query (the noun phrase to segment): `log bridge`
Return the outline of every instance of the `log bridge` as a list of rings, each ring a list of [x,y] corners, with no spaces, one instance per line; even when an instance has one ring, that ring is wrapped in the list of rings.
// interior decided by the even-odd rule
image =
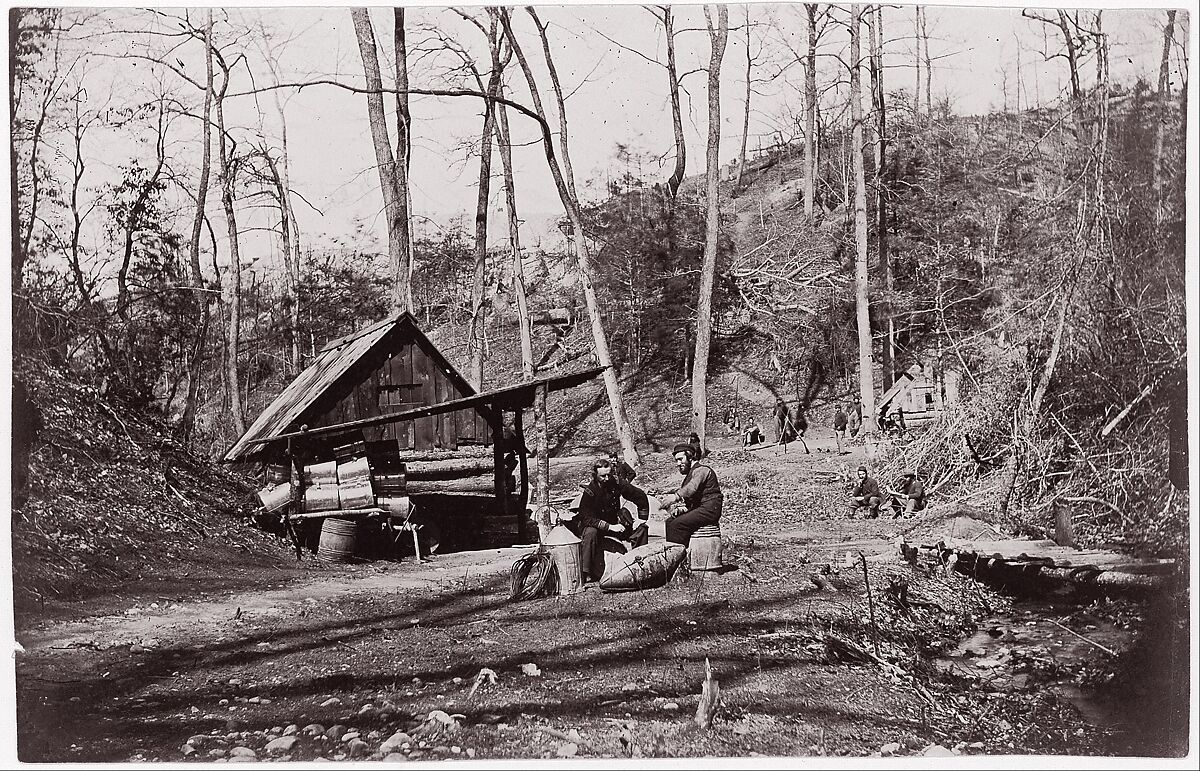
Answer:
[[[1095,593],[1144,596],[1168,589],[1177,573],[1176,561],[1172,559],[1137,558],[1105,550],[1084,550],[1058,545],[1054,541],[1021,539],[986,541],[972,541],[961,539],[948,539],[933,545],[922,545],[921,549],[933,550],[941,562],[968,576],[997,581],[1007,584],[1068,586],[1076,590]]]

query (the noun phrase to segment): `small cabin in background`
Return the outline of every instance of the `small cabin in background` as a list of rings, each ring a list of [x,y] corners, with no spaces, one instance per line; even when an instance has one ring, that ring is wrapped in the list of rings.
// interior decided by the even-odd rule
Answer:
[[[892,387],[881,395],[877,408],[881,426],[899,422],[899,416],[903,414],[903,423],[906,428],[919,428],[929,424],[942,413],[946,404],[957,401],[957,372],[947,370],[939,381],[932,365],[914,364],[898,376]]]
[[[441,544],[471,548],[525,537],[525,509],[529,496],[527,449],[523,436],[522,411],[533,403],[534,389],[540,385],[553,392],[592,379],[600,369],[524,383],[479,394],[420,329],[411,313],[401,313],[331,342],[262,413],[222,458],[230,464],[262,464],[266,484],[260,494],[265,514],[280,521],[296,541],[298,556],[303,545],[332,560],[348,561],[355,556],[389,556],[396,548],[410,545],[418,554],[433,551]]]

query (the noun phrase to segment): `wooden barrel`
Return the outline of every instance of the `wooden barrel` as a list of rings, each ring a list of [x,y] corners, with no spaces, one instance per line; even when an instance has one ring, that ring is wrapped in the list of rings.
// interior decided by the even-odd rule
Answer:
[[[357,524],[355,520],[332,517],[327,517],[323,520],[317,556],[320,560],[330,562],[349,562],[353,560],[356,544]]]
[[[722,545],[719,524],[715,524],[699,527],[692,536],[688,548],[690,569],[694,571],[704,571],[715,570],[722,567]]]

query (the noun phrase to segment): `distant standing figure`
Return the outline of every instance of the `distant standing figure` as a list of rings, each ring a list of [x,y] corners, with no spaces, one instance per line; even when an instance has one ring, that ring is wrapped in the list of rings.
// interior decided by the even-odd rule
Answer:
[[[846,437],[848,422],[848,416],[842,405],[838,404],[832,420],[832,426],[835,437],[838,455],[843,454],[843,442]]]
[[[882,493],[876,480],[868,475],[867,467],[861,464],[857,470],[858,481],[850,491],[851,499],[849,506],[849,515],[852,519],[860,509],[867,509],[866,518],[876,518],[882,501]]]
[[[694,453],[694,457],[699,458],[703,457],[705,453],[702,450],[700,437],[696,432],[692,432],[689,438],[689,444],[693,447]]]
[[[790,427],[789,411],[786,405],[782,399],[777,399],[772,414],[775,424],[778,441],[786,450],[786,444],[792,439]]]
[[[687,546],[693,534],[701,527],[719,523],[724,498],[716,474],[709,466],[697,463],[690,444],[679,444],[674,447],[673,454],[677,467],[684,478],[679,488],[660,497],[661,506],[671,512],[666,521],[666,541]]]
[[[862,424],[862,406],[860,400],[856,397],[850,406],[848,418],[850,423],[848,425],[850,436],[854,437],[858,434]]]
[[[792,427],[795,437],[804,447],[806,454],[811,452],[806,443],[804,435],[808,427],[808,422],[806,416],[802,407],[798,403],[794,417],[791,421]]]

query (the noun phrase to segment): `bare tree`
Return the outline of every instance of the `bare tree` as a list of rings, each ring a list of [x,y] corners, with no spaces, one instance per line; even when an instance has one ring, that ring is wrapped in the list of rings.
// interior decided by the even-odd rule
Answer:
[[[352,8],[351,13],[364,70],[369,121],[388,225],[389,253],[393,284],[390,298],[395,312],[411,312],[410,252],[407,205],[407,186],[402,190],[399,178],[400,171],[389,138],[384,109],[382,80],[374,31],[367,10],[363,8]],[[402,155],[401,162],[406,161],[406,157]]]
[[[549,167],[573,233],[581,286],[589,316],[598,365],[604,367],[603,378],[614,420],[615,428],[625,461],[636,469],[640,464],[625,409],[617,374],[613,369],[611,357],[598,300],[594,289],[590,250],[585,237],[578,202],[564,178],[563,172],[553,154],[547,123],[535,77],[514,33],[508,11],[501,9],[501,20],[507,40],[519,62],[528,84],[536,114],[542,123]],[[558,106],[561,115],[565,115],[565,105],[561,100]]]
[[[1170,84],[1169,75],[1170,53],[1173,41],[1176,11],[1172,9],[1166,12],[1166,22],[1163,32],[1163,43],[1157,88],[1157,123],[1155,137],[1153,169],[1153,192],[1157,224],[1161,226],[1164,216],[1164,152],[1166,129],[1169,114],[1170,96]]]
[[[752,64],[750,7],[748,3],[744,8],[745,33],[746,37],[745,64],[745,89],[743,119],[742,136],[739,154],[738,169],[734,187],[736,191],[741,189],[744,169],[746,164],[746,153],[748,137],[751,97]]]
[[[232,426],[237,434],[244,434],[246,429],[244,410],[241,398],[239,362],[238,356],[241,320],[241,260],[236,208],[234,204],[236,181],[235,156],[236,146],[227,130],[224,108],[225,98],[216,99],[216,111],[218,142],[218,172],[225,218],[230,261],[229,279],[224,282],[222,295],[226,307],[227,323],[225,338],[225,385]],[[230,68],[218,51],[214,50],[214,54],[222,72],[224,85],[230,80]]]
[[[720,227],[719,178],[720,116],[720,72],[728,35],[728,12],[726,6],[718,4],[716,24],[714,28],[709,5],[704,9],[710,44],[710,57],[707,74],[708,86],[708,121],[706,163],[706,233],[697,306],[696,340],[692,379],[692,412],[693,430],[701,439],[701,453],[706,447],[707,390],[706,385],[709,361],[712,321],[712,300]]]
[[[201,116],[202,141],[201,162],[189,250],[190,277],[194,290],[194,303],[196,310],[196,334],[188,364],[188,387],[182,420],[179,429],[184,445],[189,444],[195,425],[203,370],[204,350],[211,317],[211,299],[208,293],[203,291],[205,285],[200,256],[200,242],[205,216],[205,208],[211,168],[211,118],[214,93],[213,45],[212,41],[213,19],[212,9],[208,8],[206,13],[203,37],[205,48],[206,78],[204,84],[204,98]],[[222,85],[222,98],[228,87],[227,79]]]
[[[859,388],[863,414],[862,430],[864,434],[874,433],[877,429],[875,418],[875,399],[873,377],[873,358],[868,281],[867,213],[863,151],[863,118],[860,68],[862,8],[861,4],[852,4],[850,31],[851,38],[850,59],[850,107],[852,125],[851,160],[854,182],[854,207],[856,258],[856,312],[859,354]]]
[[[805,147],[804,208],[806,221],[811,223],[813,219],[815,192],[815,183],[817,175],[817,127],[816,123],[817,101],[816,72],[816,51],[818,38],[817,23],[818,16],[821,12],[815,3],[804,4],[807,24],[807,51],[804,64],[805,96]]]
[[[894,355],[895,327],[890,298],[892,283],[890,256],[888,250],[888,234],[886,168],[887,134],[883,55],[883,42],[884,38],[882,4],[875,4],[869,12],[870,66],[873,111],[875,118],[875,132],[874,185],[876,200],[876,237],[878,260],[885,290],[885,301],[883,305],[885,329],[883,352],[882,388],[885,392],[892,386],[895,375]]]

